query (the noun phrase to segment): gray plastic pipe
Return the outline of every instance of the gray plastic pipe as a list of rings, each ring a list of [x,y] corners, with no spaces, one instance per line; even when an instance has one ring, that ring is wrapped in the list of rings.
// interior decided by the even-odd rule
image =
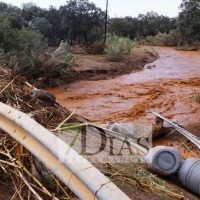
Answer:
[[[46,166],[68,187],[81,199],[90,200],[98,199],[101,200],[129,200],[130,198],[125,194],[112,182],[90,163],[76,152],[72,149],[68,150],[70,147],[65,143],[49,131],[32,119],[25,114],[7,105],[0,103],[0,128],[6,132],[17,141],[21,144],[33,154],[39,160]],[[66,150],[68,153],[66,156]]]

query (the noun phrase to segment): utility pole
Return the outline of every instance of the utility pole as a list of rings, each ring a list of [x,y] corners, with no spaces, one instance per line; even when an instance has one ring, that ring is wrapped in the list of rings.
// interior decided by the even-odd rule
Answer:
[[[106,41],[107,27],[107,23],[108,9],[108,0],[106,0],[106,9],[105,22],[105,31],[104,44]]]

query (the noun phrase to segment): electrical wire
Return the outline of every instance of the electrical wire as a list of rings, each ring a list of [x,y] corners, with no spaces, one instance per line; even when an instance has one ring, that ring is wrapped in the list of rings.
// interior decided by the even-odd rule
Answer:
[[[132,1],[128,1],[116,3],[107,4],[109,5],[113,5],[122,4],[126,4],[127,3],[128,4],[129,3],[141,1],[146,1],[144,0],[136,0]]]

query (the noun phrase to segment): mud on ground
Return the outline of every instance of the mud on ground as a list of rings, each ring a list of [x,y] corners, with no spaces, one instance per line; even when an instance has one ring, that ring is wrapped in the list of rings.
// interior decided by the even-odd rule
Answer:
[[[200,85],[199,74],[200,76],[199,65],[200,59],[199,52],[179,52],[171,48],[158,48],[160,53],[160,59],[151,64],[145,66],[144,70],[129,74],[130,75],[124,75],[112,80],[90,81],[82,80],[81,82],[72,84],[65,90],[52,89],[51,91],[57,96],[58,101],[72,111],[77,109],[79,114],[93,121],[101,121],[105,122],[110,121],[133,122],[145,122],[154,123],[154,115],[149,111],[155,111],[174,122],[176,122],[195,135],[199,137],[200,123],[200,105],[195,101],[195,97],[199,91]],[[159,137],[154,140],[154,145],[161,145],[178,147],[181,151],[183,160],[189,157],[199,157],[199,150],[179,133],[175,131],[173,134]],[[124,189],[131,198],[146,199],[170,199],[168,197],[150,194],[134,188]],[[166,179],[162,177],[172,188],[175,187],[175,191],[179,191],[183,193],[186,199],[200,199],[184,189],[177,180],[176,176]],[[86,57],[87,61],[80,63],[85,70],[90,62],[94,63],[93,57]],[[98,58],[95,65],[100,64]],[[84,55],[82,59],[84,60]]]
[[[67,78],[66,82],[68,83],[75,82],[82,80],[99,80],[110,79],[121,76],[122,75],[131,73],[135,71],[142,70],[145,64],[148,63],[152,62],[157,59],[157,57],[152,55],[151,54],[146,52],[143,48],[133,48],[130,55],[125,55],[123,59],[119,62],[110,62],[107,60],[105,55],[97,55],[81,54],[77,54],[75,55],[77,59],[76,60],[77,66],[73,69],[75,69],[75,71],[71,77]]]
[[[68,93],[64,99],[60,99],[58,93],[62,94],[64,91],[52,90],[58,97],[59,102],[72,110],[81,108],[79,113],[93,121],[106,121],[110,120],[121,121],[135,121],[143,119],[152,123],[152,115],[148,112],[153,109],[162,113],[169,119],[177,119],[179,123],[182,120],[189,120],[190,114],[198,119],[198,105],[193,100],[193,96],[200,85],[199,78],[192,79],[166,80],[157,80],[152,83],[147,81],[144,83],[139,82],[129,83],[124,85],[119,82],[111,81],[102,86],[97,82],[82,82],[81,85],[75,85],[70,88],[71,90],[79,88],[76,94]],[[138,51],[131,55],[136,57],[130,57],[119,63],[107,62],[103,56],[78,55],[79,59],[78,61],[79,65],[76,69],[79,76],[74,81],[82,79],[91,80],[108,79],[119,76],[125,73],[129,73],[133,70],[142,66],[147,62],[156,59],[145,53],[140,49],[135,49]],[[113,171],[113,166],[105,172],[106,167],[97,164],[97,167],[104,172],[113,181],[132,199],[174,199],[175,197],[156,189],[156,187],[148,187],[142,188],[129,178],[129,184],[126,183],[126,176],[117,176],[117,179],[114,174],[125,173],[129,175],[133,174],[135,169],[143,167],[148,170],[140,164],[124,166],[115,166],[120,168]],[[30,112],[35,115],[36,120],[45,126],[52,128],[65,118],[69,112],[59,115],[62,111],[54,108],[50,108],[45,111],[43,107],[38,107],[37,100],[32,108],[28,106],[30,99],[27,99],[27,101],[23,102],[25,107],[19,108],[26,112],[24,108],[28,107]],[[184,198],[195,200],[200,199],[182,188],[177,180],[176,176],[169,178],[156,179],[160,185],[164,184],[163,180],[166,180],[166,187],[169,191],[179,194]],[[154,145],[162,144],[168,146],[177,146],[183,148],[183,153],[185,149],[180,142],[181,138],[179,132],[174,134],[154,141]],[[19,109],[18,98],[12,98],[16,91],[11,88],[7,94],[6,92],[7,97],[3,99],[4,102]],[[186,106],[187,110],[183,113],[178,111],[182,111],[182,103],[180,106],[180,101]],[[190,130],[194,129],[198,134],[198,125],[193,125]],[[45,119],[50,120],[50,126],[44,123]],[[195,149],[188,142],[188,146],[191,150]],[[152,185],[148,179],[146,184]],[[176,118],[177,111],[180,115]],[[55,116],[55,121],[50,117]],[[83,63],[84,68],[80,67]],[[181,154],[184,156],[192,155]],[[20,92],[20,98],[23,96]],[[108,88],[108,84],[112,87]],[[97,69],[94,70],[95,65]],[[91,113],[91,107],[93,111]]]

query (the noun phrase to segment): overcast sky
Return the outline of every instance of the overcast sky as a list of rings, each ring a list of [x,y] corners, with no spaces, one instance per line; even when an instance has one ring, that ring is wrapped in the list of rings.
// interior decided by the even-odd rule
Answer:
[[[157,12],[160,16],[161,14],[163,15],[171,17],[176,17],[180,11],[178,8],[182,1],[183,0],[108,0],[109,4],[108,12],[110,17],[123,17],[128,16],[137,17],[139,13],[140,14],[146,14],[146,12],[148,12],[152,11]],[[66,0],[32,0],[31,2],[35,3],[38,6],[42,8],[49,8],[49,5],[52,5],[58,8],[62,5],[66,4]],[[1,1],[12,4],[19,7],[24,3],[30,2],[30,0],[15,0],[13,4],[13,0],[0,0]],[[89,0],[89,2],[93,2],[94,3],[103,10],[107,9],[106,8],[106,0]]]

